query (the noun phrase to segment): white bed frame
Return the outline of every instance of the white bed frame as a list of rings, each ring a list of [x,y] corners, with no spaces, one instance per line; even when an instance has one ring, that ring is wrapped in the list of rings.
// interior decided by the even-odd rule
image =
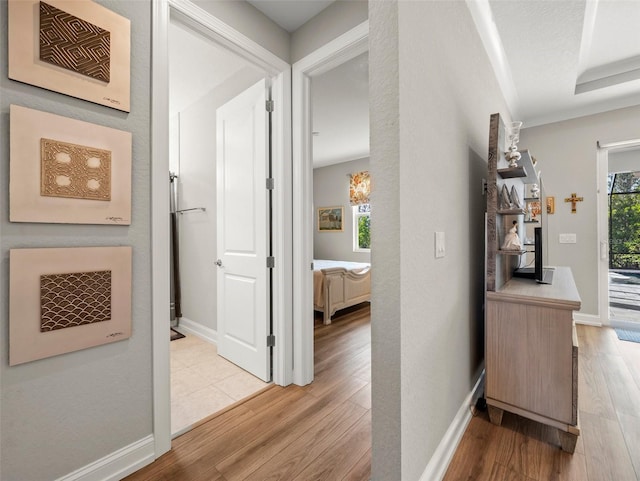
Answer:
[[[321,269],[324,276],[323,293],[324,306],[314,306],[314,309],[323,312],[323,323],[326,325],[331,324],[331,318],[337,311],[366,301],[370,301],[371,293],[371,271],[370,267],[356,273],[341,267]]]

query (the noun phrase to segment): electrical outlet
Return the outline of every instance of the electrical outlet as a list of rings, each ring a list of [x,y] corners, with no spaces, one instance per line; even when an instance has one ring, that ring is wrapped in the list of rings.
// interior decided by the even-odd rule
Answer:
[[[575,233],[563,233],[559,234],[559,243],[562,244],[575,244],[577,241],[577,237]]]

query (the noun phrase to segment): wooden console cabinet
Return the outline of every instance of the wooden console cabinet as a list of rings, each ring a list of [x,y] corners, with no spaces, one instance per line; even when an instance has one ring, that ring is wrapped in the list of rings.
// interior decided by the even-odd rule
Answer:
[[[508,228],[516,223],[521,240],[526,236],[525,209],[515,204],[508,209],[500,205],[500,193],[505,189],[516,192],[515,197],[526,198],[525,185],[540,182],[533,158],[527,150],[521,150],[522,156],[516,168],[509,166],[505,158],[505,126],[499,114],[492,114],[490,120],[487,191],[486,256],[485,385],[485,395],[491,421],[500,425],[504,410],[559,428],[562,449],[573,453],[579,432],[577,403],[578,395],[578,348],[572,312],[580,309],[581,302],[570,268],[557,267],[552,285],[538,284],[534,279],[512,278],[514,270],[528,264],[524,250],[502,250],[501,245]]]
[[[566,267],[557,267],[552,285],[541,285],[530,279],[513,278],[498,290],[487,292],[487,308],[485,340],[486,370],[485,394],[491,421],[495,424],[501,424],[503,409],[559,429],[562,449],[573,453],[579,431],[577,411],[578,369],[578,348],[572,311],[580,309],[581,302],[570,269]]]

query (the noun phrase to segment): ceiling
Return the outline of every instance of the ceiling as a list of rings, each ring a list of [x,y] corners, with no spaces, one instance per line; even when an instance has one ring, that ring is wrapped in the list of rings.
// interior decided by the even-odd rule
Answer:
[[[314,168],[362,158],[369,156],[369,142],[368,51],[329,71],[311,79],[311,100],[313,143],[313,162]]]
[[[466,0],[514,118],[522,120],[527,127],[640,104],[640,0]],[[295,10],[299,26],[332,3],[326,0],[251,0],[250,2],[287,30],[291,31],[288,17]]]
[[[310,19],[319,13],[336,0],[246,0],[251,4],[284,29],[290,33],[295,31]]]
[[[467,4],[489,57],[514,119],[523,120],[523,128],[640,104],[640,0],[467,0]],[[315,165],[325,165],[368,156],[368,95],[367,56],[363,55],[344,65],[313,79],[313,120]],[[193,103],[202,94],[204,89],[220,83],[247,64],[222,48],[208,48],[203,61],[195,63],[199,69],[197,76],[189,68],[185,51],[193,52],[204,44],[212,44],[196,35],[185,35],[184,28],[174,26],[171,35],[188,43],[172,50],[172,105]],[[289,32],[294,31],[333,2],[333,0],[250,0],[248,1]],[[175,77],[190,81],[188,89],[179,85]]]
[[[569,0],[553,1],[539,0],[519,1],[497,0],[474,0],[467,3],[506,97],[514,118],[524,121],[524,128],[542,124],[640,104],[640,36],[638,29],[640,18],[640,2],[636,0]]]

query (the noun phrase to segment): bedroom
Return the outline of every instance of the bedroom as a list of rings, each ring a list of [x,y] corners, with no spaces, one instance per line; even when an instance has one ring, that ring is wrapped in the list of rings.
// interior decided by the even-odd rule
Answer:
[[[311,102],[313,141],[313,182],[314,224],[313,246],[314,260],[314,305],[316,323],[330,324],[332,316],[339,315],[342,309],[363,307],[370,299],[371,256],[369,230],[371,212],[368,201],[370,182],[368,174],[369,166],[369,138],[368,53],[366,52],[312,79],[311,88]],[[324,220],[323,215],[331,216],[332,221]]]

